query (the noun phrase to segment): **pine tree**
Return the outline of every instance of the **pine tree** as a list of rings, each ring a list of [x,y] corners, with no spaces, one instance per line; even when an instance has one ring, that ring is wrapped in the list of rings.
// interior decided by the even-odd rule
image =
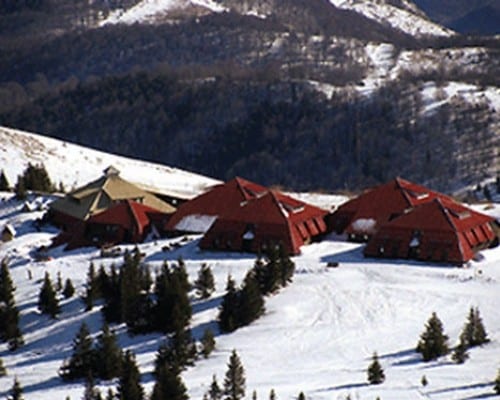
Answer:
[[[7,371],[4,365],[3,366],[3,361],[1,357],[0,359],[0,377],[2,377],[6,375],[7,375]]]
[[[2,170],[0,174],[0,191],[10,191],[10,185],[5,174],[3,170]]]
[[[75,291],[75,289],[70,278],[67,278],[65,282],[65,283],[62,294],[66,299],[70,298],[74,295]]]
[[[428,385],[428,381],[425,375],[423,375],[421,379],[421,383],[423,387],[426,387]]]
[[[19,327],[19,312],[16,306],[14,296],[15,288],[11,279],[7,260],[3,258],[0,268],[0,341],[6,341],[9,345],[9,350],[14,351],[24,344],[23,337]]]
[[[109,328],[108,324],[106,322],[103,326],[101,334],[98,339],[95,351],[95,368],[98,377],[104,380],[108,380],[120,375],[122,357],[122,351],[117,342],[116,336]]]
[[[208,392],[209,400],[221,400],[222,398],[222,391],[217,381],[216,376],[214,373],[209,391]]]
[[[17,200],[25,200],[27,197],[27,191],[24,180],[22,176],[18,176],[18,180],[15,186],[14,190],[16,197]]]
[[[208,357],[214,349],[215,347],[215,339],[213,333],[211,329],[207,328],[204,332],[203,336],[201,340],[202,347],[201,352],[203,354],[204,358],[208,358]]]
[[[245,397],[245,374],[243,366],[237,353],[234,349],[229,360],[228,366],[225,377],[223,390],[224,400],[239,400]]]
[[[151,398],[151,400],[163,400],[167,399],[172,400],[188,400],[187,390],[180,376],[176,374],[173,370],[169,368],[165,365],[161,365],[155,372],[156,379]]]
[[[489,342],[489,340],[479,312],[480,309],[471,307],[468,316],[467,321],[464,327],[460,336],[460,341],[464,343],[467,348],[481,345]]]
[[[55,290],[56,288],[56,292],[58,292],[62,291],[63,287],[62,281],[62,277],[60,271],[58,271],[57,274],[56,285]]]
[[[496,377],[494,383],[494,389],[496,393],[500,395],[500,369],[499,369]]]
[[[455,348],[451,356],[452,360],[456,363],[459,364],[463,364],[469,357],[466,344],[465,344],[461,339],[459,343]]]
[[[212,273],[211,268],[205,263],[203,263],[200,268],[198,272],[198,276],[194,284],[195,289],[197,294],[199,298],[204,299],[209,298],[215,289],[215,284],[214,277]]]
[[[282,287],[286,287],[292,280],[295,270],[295,265],[293,261],[292,261],[282,245],[280,245],[279,250],[280,277],[280,283]]]
[[[85,294],[83,299],[85,304],[85,311],[91,311],[93,307],[94,302],[97,297],[96,288],[96,283],[95,268],[93,263],[91,261],[87,274],[87,278]]]
[[[424,361],[429,361],[445,355],[450,351],[447,343],[448,339],[448,336],[444,334],[444,331],[442,323],[434,311],[426,325],[426,329],[421,335],[420,341],[418,342],[416,351],[422,354]]]
[[[237,326],[243,326],[248,325],[259,317],[264,313],[264,300],[261,293],[257,279],[255,278],[254,271],[250,270],[245,279],[239,295],[239,306],[237,314]]]
[[[269,396],[269,400],[276,400],[276,395],[274,389],[271,389]]]
[[[122,322],[121,299],[121,286],[120,282],[121,278],[116,269],[114,263],[111,268],[109,279],[107,279],[107,286],[103,293],[105,303],[102,310],[104,315],[105,320],[109,323],[118,322],[116,323]]]
[[[95,364],[95,354],[92,347],[93,345],[87,325],[82,323],[78,332],[73,341],[73,353],[69,360],[66,360],[60,368],[60,375],[65,380],[74,380],[88,377],[88,376],[93,375],[93,367]]]
[[[306,400],[305,396],[303,392],[300,392],[298,396],[297,400]]]
[[[376,352],[375,352],[372,357],[372,361],[367,370],[368,380],[370,384],[381,384],[385,379],[385,375],[381,365],[380,364],[378,360],[378,356]]]
[[[96,388],[94,379],[93,378],[92,374],[90,374],[90,375],[86,377],[84,394],[82,400],[102,400],[102,397],[98,388]]]
[[[222,332],[231,332],[238,328],[238,318],[239,298],[238,293],[236,289],[235,283],[231,276],[228,276],[226,289],[226,293],[223,298],[219,314],[218,319],[219,326]]]
[[[122,369],[117,390],[117,397],[121,400],[144,400],[144,391],[140,383],[140,374],[136,363],[134,354],[130,351],[126,351],[123,358],[122,365]]]
[[[60,309],[58,299],[57,301],[56,293],[52,285],[48,272],[46,271],[43,284],[39,294],[38,308],[43,314],[47,314],[54,318],[60,313]]]
[[[15,377],[13,385],[10,391],[10,395],[6,398],[9,400],[23,400],[23,395],[22,397],[23,389],[17,377]]]

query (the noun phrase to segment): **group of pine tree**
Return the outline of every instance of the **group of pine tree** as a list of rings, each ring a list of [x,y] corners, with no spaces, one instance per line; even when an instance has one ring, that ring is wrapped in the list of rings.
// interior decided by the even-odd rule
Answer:
[[[424,332],[421,334],[420,339],[417,345],[416,351],[422,354],[423,360],[427,362],[448,354],[451,351],[448,343],[448,337],[444,332],[443,324],[434,311],[426,324]],[[468,358],[468,349],[475,346],[479,346],[489,342],[478,308],[471,307],[468,315],[467,320],[459,337],[459,343],[453,350],[451,357],[454,362],[458,364],[464,363]],[[376,351],[373,355],[372,360],[367,370],[367,377],[370,384],[381,384],[385,379],[385,373],[379,361]],[[421,382],[424,386],[428,383],[424,375]]]
[[[269,250],[264,258],[259,257],[256,261],[252,269],[246,274],[241,288],[237,288],[233,279],[229,276],[227,281],[226,292],[223,298],[218,319],[221,331],[226,332],[231,332],[242,326],[248,325],[264,313],[265,307],[263,296],[274,293],[282,287],[287,286],[291,281],[295,270],[295,266],[281,246]]]
[[[55,192],[55,188],[43,164],[34,165],[29,162],[22,174],[18,176],[17,181],[13,189],[18,200],[22,200],[26,199],[28,190],[47,193]],[[3,170],[0,173],[0,191],[10,191],[12,188]]]
[[[451,356],[453,361],[459,364],[463,363],[469,358],[468,349],[475,346],[479,346],[489,342],[488,336],[477,307],[471,307],[462,331],[459,337],[459,344],[454,348]],[[443,324],[434,311],[426,324],[425,329],[421,336],[416,348],[417,352],[421,353],[424,361],[428,361],[436,359],[449,353],[451,349],[448,343],[448,337],[444,332]]]

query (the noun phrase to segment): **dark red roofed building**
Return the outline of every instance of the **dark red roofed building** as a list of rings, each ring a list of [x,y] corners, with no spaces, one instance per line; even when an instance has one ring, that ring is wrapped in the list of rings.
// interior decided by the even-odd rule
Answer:
[[[327,228],[323,218],[327,215],[326,211],[275,191],[267,191],[260,196],[249,196],[247,200],[240,202],[237,207],[232,207],[217,218],[200,242],[200,248],[216,250],[235,251],[259,252],[273,246],[281,245],[288,254],[299,254],[301,246],[326,233]]]
[[[330,228],[338,233],[347,233],[350,240],[354,240],[367,241],[372,235],[376,233],[380,226],[399,215],[403,214],[406,210],[431,201],[436,198],[440,198],[446,200],[451,200],[448,196],[433,191],[427,188],[408,181],[401,178],[397,178],[387,183],[368,190],[359,196],[341,205],[328,219],[328,224]]]
[[[265,193],[269,190],[262,186],[238,177],[226,183],[220,184],[215,186],[208,191],[181,205],[171,217],[166,225],[165,230],[171,233],[183,232],[198,233],[203,233],[207,231],[218,216],[239,208],[241,203],[257,198]]]
[[[479,250],[489,246],[496,240],[496,236],[492,228],[493,218],[474,211],[453,201],[444,199],[438,197],[431,201],[417,206],[381,226],[368,243],[364,251],[365,256],[393,258],[406,258],[437,262],[444,262],[456,264],[462,264],[472,259],[475,253]]]
[[[71,232],[62,232],[55,240],[53,245],[67,244],[66,249],[68,250],[85,246],[101,246],[112,245],[120,243],[138,243],[143,241],[149,233],[157,231],[157,227],[161,228],[166,222],[169,215],[158,210],[140,203],[130,200],[126,200],[112,206],[106,210],[92,216],[87,221],[83,221],[76,225]]]

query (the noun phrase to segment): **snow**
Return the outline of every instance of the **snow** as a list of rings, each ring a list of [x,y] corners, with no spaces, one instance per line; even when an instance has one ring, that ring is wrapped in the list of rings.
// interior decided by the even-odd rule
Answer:
[[[483,250],[480,257],[463,268],[415,261],[363,258],[363,244],[348,243],[333,235],[318,243],[303,246],[301,255],[294,257],[296,272],[292,284],[266,299],[266,313],[255,322],[230,334],[219,334],[215,320],[229,273],[239,285],[257,257],[253,254],[241,253],[206,252],[198,249],[199,234],[183,238],[162,239],[139,244],[139,249],[154,272],[166,261],[173,262],[180,257],[184,259],[190,280],[194,281],[202,263],[208,264],[215,275],[216,291],[209,300],[192,299],[193,315],[191,326],[197,340],[208,326],[216,333],[216,349],[208,359],[201,359],[181,374],[192,399],[201,399],[208,388],[213,374],[222,382],[230,352],[236,348],[246,371],[248,396],[255,389],[259,398],[266,398],[273,388],[279,399],[295,399],[301,390],[309,400],[375,399],[378,395],[383,400],[428,399],[435,400],[493,398],[493,380],[497,372],[500,355],[500,248]],[[0,227],[10,223],[18,233],[12,241],[0,244],[0,259],[8,257],[12,279],[16,287],[15,298],[21,314],[21,328],[26,344],[16,352],[9,352],[6,344],[0,344],[0,354],[9,375],[0,379],[0,398],[5,397],[16,376],[22,384],[26,400],[80,399],[84,388],[83,382],[65,383],[56,374],[64,359],[70,357],[73,338],[84,320],[95,338],[103,325],[99,304],[90,312],[85,312],[81,298],[90,262],[108,267],[120,259],[101,258],[98,249],[88,248],[66,252],[59,248],[49,250],[50,261],[38,262],[33,259],[33,251],[40,246],[49,244],[58,231],[50,226],[37,231],[32,222],[43,215],[42,211],[22,212],[23,203],[16,201],[11,193],[0,193]],[[456,345],[470,306],[478,307],[491,341],[486,345],[470,350],[470,358],[463,366],[452,363],[449,356],[425,364],[414,349],[427,320],[435,310],[450,338],[450,345]],[[14,141],[1,129],[0,156],[16,165],[6,164],[9,172],[22,170],[24,163],[36,156],[49,161],[53,176],[60,180],[75,180],[66,169],[70,159],[74,170],[82,173],[97,160],[92,150],[79,152],[67,143],[66,165],[61,160],[56,169],[55,155],[48,153],[62,145],[33,136],[33,151],[25,156],[19,147],[5,147],[6,140]],[[155,353],[165,337],[159,334],[129,336],[124,325],[114,325],[120,345],[135,352],[146,391],[151,392]],[[77,297],[61,301],[62,313],[55,321],[38,314],[37,299],[43,276],[47,270],[54,281],[59,271],[63,280],[70,277],[77,291]],[[378,352],[387,379],[382,385],[370,386],[366,380],[366,370],[374,351]],[[323,194],[303,194],[317,204],[340,204],[346,197]],[[475,207],[493,216],[500,216],[500,204]],[[98,383],[103,393],[116,385],[116,381]],[[43,205],[47,198],[31,196],[28,201]],[[429,385],[422,388],[420,381],[423,374],[428,378]],[[328,262],[338,262],[339,268],[327,268]],[[162,175],[167,182],[170,178],[169,168]],[[27,152],[30,137],[17,133],[26,140]],[[197,185],[202,178],[192,178],[191,183]],[[106,160],[97,169],[102,169],[110,163]],[[132,245],[119,247],[132,249]]]
[[[188,215],[183,218],[176,224],[175,229],[179,231],[203,233],[208,231],[217,218],[217,216],[207,215],[201,215],[196,214],[192,215]]]
[[[153,22],[158,15],[167,14],[171,11],[178,9],[184,9],[190,6],[197,6],[205,8],[212,12],[221,12],[226,10],[214,1],[210,0],[144,0],[126,10],[118,10],[110,14],[105,20],[101,21],[100,25],[123,23],[128,24]]]
[[[351,226],[354,231],[359,232],[369,233],[373,233],[375,232],[376,222],[374,219],[366,218],[360,218],[352,222]]]
[[[194,197],[220,181],[192,173],[158,164],[141,161],[110,154],[35,134],[7,128],[0,126],[0,163],[11,186],[17,182],[17,177],[22,174],[28,163],[44,165],[53,183],[57,185],[61,182],[68,191],[101,177],[104,169],[111,165],[115,167],[120,171],[123,178],[132,182],[145,189],[161,193],[178,196],[186,199]]]
[[[414,8],[412,11],[409,7],[403,8],[399,8],[382,1],[364,0],[329,0],[332,4],[339,8],[347,9],[355,11],[370,19],[374,20],[380,23],[389,25],[394,28],[398,29],[408,34],[419,37],[426,36],[450,36],[454,34],[452,31],[429,20],[422,15],[416,15]]]

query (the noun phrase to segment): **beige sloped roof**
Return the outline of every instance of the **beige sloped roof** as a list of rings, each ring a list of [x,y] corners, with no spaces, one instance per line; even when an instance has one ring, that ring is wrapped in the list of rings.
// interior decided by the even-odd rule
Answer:
[[[89,183],[86,185],[73,191],[63,198],[56,200],[50,204],[50,209],[67,214],[78,219],[85,220],[91,216],[108,208],[117,202],[123,200],[134,200],[165,213],[173,213],[175,208],[151,194],[145,191],[133,184],[121,178],[115,169],[109,168],[105,170],[105,175],[98,179]]]

